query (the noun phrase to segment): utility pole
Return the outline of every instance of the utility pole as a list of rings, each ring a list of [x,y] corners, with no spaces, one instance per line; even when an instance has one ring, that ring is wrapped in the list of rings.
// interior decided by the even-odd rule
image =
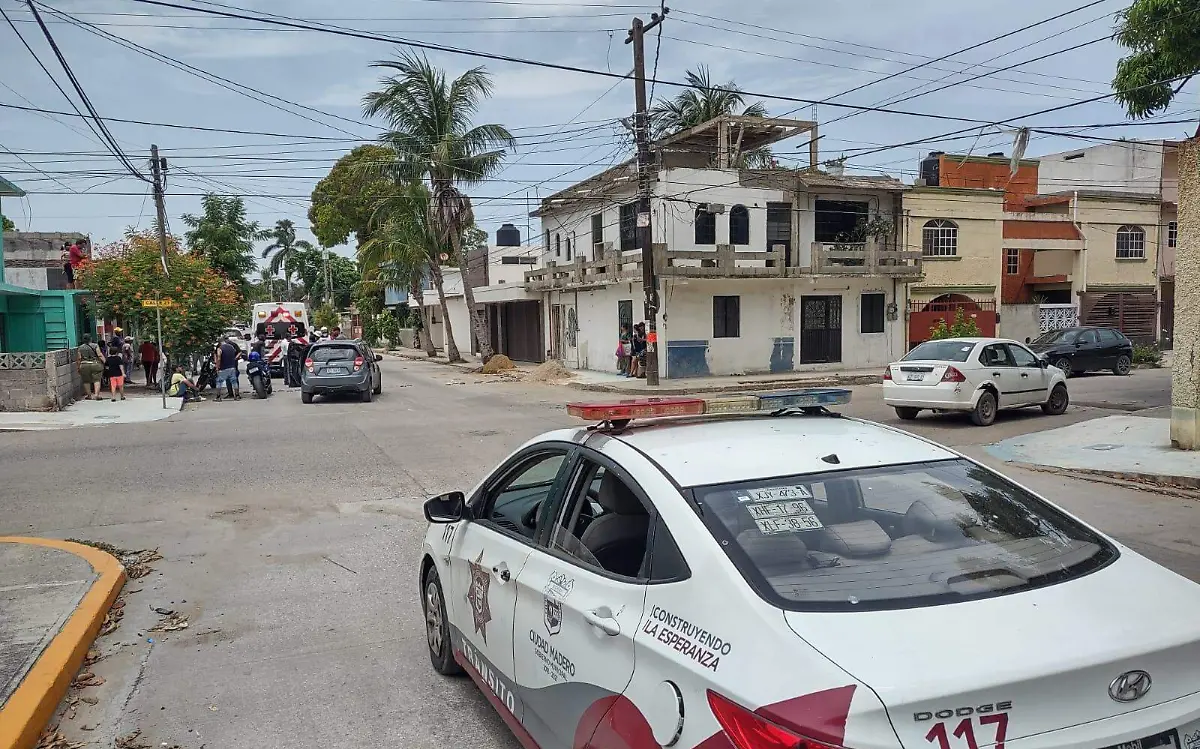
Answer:
[[[642,262],[645,314],[647,328],[646,351],[646,379],[649,386],[659,386],[659,361],[657,329],[657,316],[659,307],[658,288],[654,259],[651,214],[651,196],[653,188],[651,180],[651,155],[649,146],[648,113],[645,73],[644,35],[663,21],[669,10],[664,4],[661,15],[653,12],[649,25],[636,16],[625,43],[633,44],[636,108],[634,122],[634,132],[637,150],[638,195],[636,225],[637,240],[642,253]]]
[[[153,179],[153,188],[157,217],[157,226],[160,249],[160,259],[165,277],[169,277],[169,271],[167,261],[168,246],[167,242],[165,200],[164,196],[165,184],[164,176],[167,167],[165,158],[160,158],[157,145],[151,144],[152,175]]]

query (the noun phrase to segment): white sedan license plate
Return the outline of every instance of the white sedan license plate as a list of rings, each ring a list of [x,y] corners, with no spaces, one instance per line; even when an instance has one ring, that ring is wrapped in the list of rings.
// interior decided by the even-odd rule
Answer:
[[[1104,749],[1179,749],[1178,733],[1174,730],[1170,730],[1165,732],[1152,736],[1107,747]]]
[[[924,379],[924,375],[920,373],[909,373],[905,376],[907,381],[920,381]]]
[[[332,367],[324,369],[323,375],[329,376],[344,375],[348,374],[347,369],[340,367]]]

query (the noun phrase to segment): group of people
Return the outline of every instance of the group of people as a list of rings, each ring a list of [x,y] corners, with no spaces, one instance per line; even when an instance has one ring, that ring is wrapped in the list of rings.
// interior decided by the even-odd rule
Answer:
[[[100,400],[102,387],[107,380],[111,401],[126,400],[125,386],[132,383],[132,372],[136,362],[140,361],[146,377],[146,387],[154,387],[157,381],[159,361],[159,349],[154,341],[146,340],[135,350],[133,336],[124,336],[122,328],[115,326],[111,337],[102,337],[95,343],[91,335],[85,334],[77,350],[78,356],[77,368],[84,385],[86,400]]]
[[[637,323],[631,327],[628,323],[622,323],[620,327],[620,334],[618,346],[616,352],[618,372],[626,377],[635,378],[645,378],[646,327],[644,323]]]

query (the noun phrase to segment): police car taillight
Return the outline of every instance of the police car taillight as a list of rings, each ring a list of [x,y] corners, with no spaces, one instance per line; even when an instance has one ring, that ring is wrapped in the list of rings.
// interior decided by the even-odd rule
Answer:
[[[732,744],[738,749],[833,749],[830,745],[808,739],[783,728],[711,690],[707,690],[707,695],[709,704],[713,714]]]
[[[363,357],[359,356],[354,361],[353,365],[354,371],[359,371],[362,367],[364,363]]]

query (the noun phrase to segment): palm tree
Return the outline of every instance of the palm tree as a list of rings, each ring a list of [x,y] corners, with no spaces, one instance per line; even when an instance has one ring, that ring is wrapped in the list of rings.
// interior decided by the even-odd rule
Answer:
[[[654,138],[662,138],[685,130],[720,116],[737,114],[754,117],[764,117],[767,113],[764,105],[759,101],[745,106],[745,98],[737,84],[732,81],[719,85],[713,82],[709,68],[701,64],[696,70],[686,72],[686,79],[690,87],[681,92],[671,99],[660,99],[651,106],[649,113],[650,126]],[[738,167],[762,168],[769,166],[772,159],[770,149],[765,147],[740,155]]]
[[[428,274],[438,294],[445,333],[446,357],[451,361],[462,361],[455,341],[448,311],[440,262],[446,249],[441,230],[434,222],[436,215],[431,206],[432,200],[430,192],[421,182],[411,182],[395,198],[383,201],[377,208],[371,222],[373,227],[371,237],[358,248],[359,267],[365,279],[388,284],[397,288],[408,288],[413,298],[419,300],[424,296],[420,285],[424,275]],[[428,356],[433,356],[435,351],[427,329],[421,326],[421,342]]]
[[[482,359],[486,362],[493,354],[483,309],[476,304],[467,273],[468,260],[462,249],[462,233],[475,222],[471,202],[457,187],[480,184],[499,170],[507,150],[515,145],[514,137],[501,124],[472,125],[472,119],[482,101],[492,94],[492,81],[482,67],[473,68],[451,81],[424,56],[405,51],[396,60],[374,62],[373,66],[393,71],[381,79],[381,88],[364,96],[364,111],[367,116],[382,116],[390,128],[380,136],[380,143],[393,149],[398,157],[392,174],[395,182],[428,179],[431,187],[430,224],[438,230],[442,244],[448,246],[462,273],[464,294]],[[431,272],[438,266],[436,262],[430,265]]]
[[[262,251],[262,259],[271,258],[268,270],[270,276],[278,276],[282,268],[287,287],[287,295],[290,301],[292,295],[292,280],[294,262],[301,251],[313,250],[313,245],[305,239],[296,240],[295,224],[289,219],[277,220],[275,227],[269,231],[269,235],[274,241]]]

